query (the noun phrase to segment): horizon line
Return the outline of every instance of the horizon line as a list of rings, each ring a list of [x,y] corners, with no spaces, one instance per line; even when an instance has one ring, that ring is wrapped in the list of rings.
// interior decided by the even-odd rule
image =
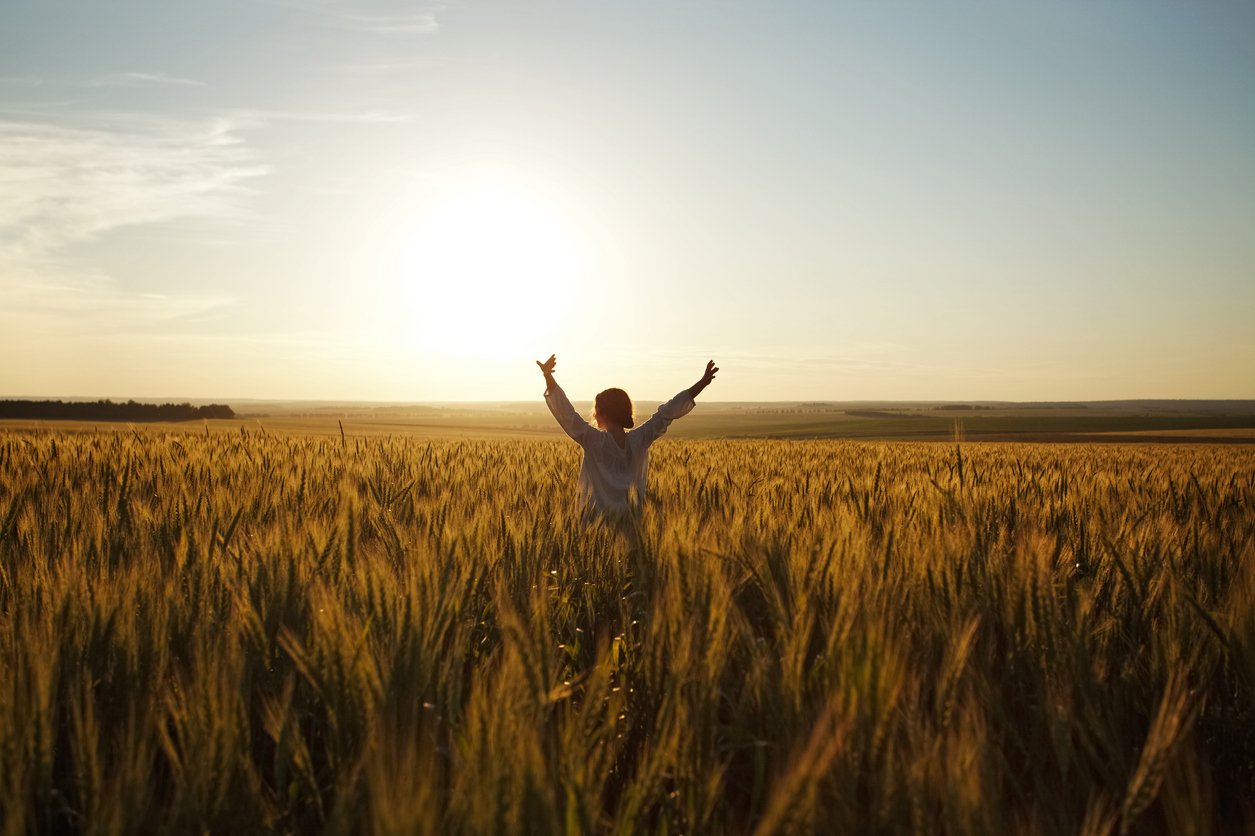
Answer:
[[[256,396],[231,398],[192,396],[78,395],[6,395],[0,395],[0,401],[52,401],[95,402],[108,400],[114,402],[218,404],[247,403],[280,404],[350,404],[384,406],[433,406],[544,403],[543,396],[537,398],[414,400],[308,397],[293,398]],[[981,405],[988,404],[1016,405],[1035,404],[1094,404],[1144,402],[1214,402],[1255,403],[1255,397],[1202,397],[1144,396],[1135,397],[1035,399],[1019,400],[992,398],[802,398],[759,400],[746,400],[702,398],[701,402],[707,404],[930,404]],[[592,402],[587,399],[573,399],[573,403]],[[653,402],[655,398],[641,398],[638,402]]]

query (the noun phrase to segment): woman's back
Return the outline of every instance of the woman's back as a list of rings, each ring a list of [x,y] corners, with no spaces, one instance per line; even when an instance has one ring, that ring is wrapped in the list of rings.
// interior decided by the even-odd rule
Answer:
[[[691,391],[686,389],[664,404],[641,426],[625,432],[622,447],[613,433],[593,428],[578,414],[561,388],[554,381],[545,394],[546,404],[564,431],[584,449],[578,485],[581,495],[594,507],[603,512],[625,512],[633,500],[644,496],[648,472],[648,451],[653,442],[663,435],[672,421],[685,415],[693,409],[695,404]]]
[[[713,361],[708,362],[704,373],[699,381],[660,406],[653,416],[638,428],[632,429],[631,401],[621,389],[604,390],[597,396],[595,416],[600,429],[592,427],[578,414],[553,376],[557,356],[552,355],[546,362],[537,361],[546,381],[545,400],[552,414],[567,434],[580,445],[584,452],[578,484],[581,493],[592,506],[603,512],[620,512],[628,510],[632,500],[644,498],[648,471],[648,450],[675,419],[684,416],[694,408],[694,400],[713,380],[718,370]]]

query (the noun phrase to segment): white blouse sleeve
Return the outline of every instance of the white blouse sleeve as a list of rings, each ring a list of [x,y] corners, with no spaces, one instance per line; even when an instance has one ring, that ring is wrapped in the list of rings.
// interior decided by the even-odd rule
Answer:
[[[652,417],[642,424],[638,431],[642,435],[647,446],[659,437],[664,434],[672,421],[688,414],[695,406],[695,402],[687,388],[659,407]]]
[[[554,417],[562,428],[571,438],[582,446],[586,444],[594,431],[590,425],[578,414],[561,388],[556,384],[545,393],[545,401]]]

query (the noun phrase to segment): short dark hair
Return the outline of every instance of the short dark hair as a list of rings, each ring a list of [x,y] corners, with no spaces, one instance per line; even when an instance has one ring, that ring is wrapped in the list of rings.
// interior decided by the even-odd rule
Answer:
[[[633,409],[631,400],[624,390],[617,388],[609,388],[597,394],[595,401],[595,413],[615,423],[624,428],[629,429],[634,426]]]

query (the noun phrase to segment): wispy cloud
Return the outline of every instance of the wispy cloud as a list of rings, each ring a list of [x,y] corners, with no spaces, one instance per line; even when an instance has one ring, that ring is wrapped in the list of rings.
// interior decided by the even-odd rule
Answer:
[[[368,33],[384,35],[430,35],[436,33],[440,27],[438,16],[439,9],[434,8],[414,12],[383,14],[343,13],[338,17],[347,27]]]
[[[203,87],[207,84],[201,81],[159,73],[131,72],[122,72],[100,76],[91,80],[88,86],[99,87],[125,87],[158,85]]]
[[[191,217],[234,220],[248,219],[249,181],[269,171],[255,159],[227,120],[193,123],[139,119],[127,128],[118,127],[113,114],[114,126],[86,128],[0,118],[0,289],[6,301],[0,313],[0,332],[56,334],[58,325],[68,334],[90,331],[93,327],[135,329],[191,316],[227,304],[230,299],[202,296],[151,298],[121,291],[111,276],[66,256],[66,248],[122,227],[165,222]]]
[[[256,127],[273,122],[301,122],[351,124],[393,124],[411,121],[416,117],[409,113],[383,110],[301,111],[274,109],[237,109],[223,111],[223,116],[238,124],[250,127]]]
[[[328,72],[337,75],[347,74],[365,75],[380,75],[411,70],[423,65],[419,60],[398,61],[345,63],[330,65],[324,69]]]
[[[276,4],[312,16],[322,24],[345,30],[385,36],[430,36],[441,30],[440,15],[449,7],[447,2],[410,2],[400,9],[377,0],[365,3],[354,0],[271,0]]]
[[[64,244],[90,238],[112,228],[190,217],[239,217],[243,214],[242,199],[252,192],[247,182],[270,171],[251,156],[228,119],[194,124],[149,119],[130,129],[75,128],[56,124],[0,120],[0,258],[32,258],[49,255]]]
[[[176,323],[198,320],[233,303],[233,299],[225,295],[128,293],[120,291],[112,278],[96,271],[72,267],[62,278],[51,279],[44,275],[15,280],[5,279],[2,284],[6,298],[6,309],[0,316],[6,330],[47,335],[70,325],[70,332],[85,336],[103,331],[135,335]]]

